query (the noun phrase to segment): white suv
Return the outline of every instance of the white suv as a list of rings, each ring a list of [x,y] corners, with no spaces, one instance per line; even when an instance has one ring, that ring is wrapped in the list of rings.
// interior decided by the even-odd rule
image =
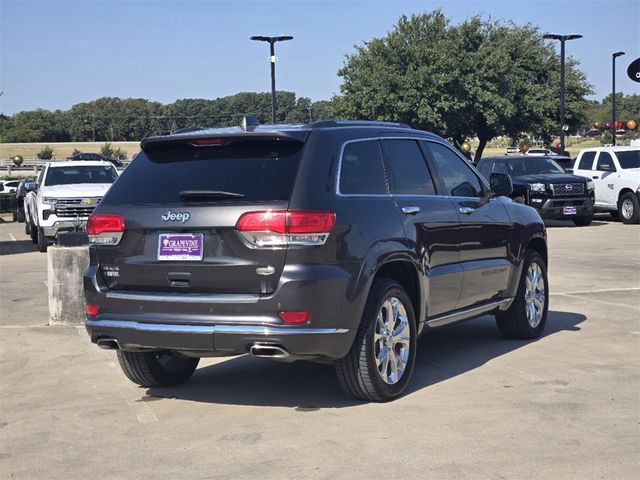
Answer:
[[[595,188],[595,210],[608,211],[615,218],[620,217],[623,222],[629,224],[640,223],[640,147],[601,147],[582,150],[575,161],[573,173],[593,180]]]
[[[65,162],[48,162],[38,176],[37,183],[30,185],[31,190],[25,199],[25,204],[28,215],[29,228],[32,241],[38,244],[38,251],[45,252],[49,244],[55,241],[59,232],[83,228],[88,217],[119,175],[111,163],[103,161],[69,161]]]

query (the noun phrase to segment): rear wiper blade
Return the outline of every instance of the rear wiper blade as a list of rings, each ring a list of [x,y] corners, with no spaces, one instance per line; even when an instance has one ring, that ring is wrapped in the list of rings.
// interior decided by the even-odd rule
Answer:
[[[224,191],[216,190],[186,190],[179,192],[179,198],[182,200],[205,198],[245,198],[245,195],[240,193]]]

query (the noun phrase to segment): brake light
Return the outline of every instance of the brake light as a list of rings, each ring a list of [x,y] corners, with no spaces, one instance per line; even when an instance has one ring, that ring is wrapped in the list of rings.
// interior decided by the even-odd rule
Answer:
[[[91,214],[88,219],[86,228],[90,243],[108,245],[117,245],[121,238],[125,229],[125,225],[123,216],[119,214]]]
[[[201,138],[203,139],[197,139],[190,142],[194,145],[201,146],[218,146],[223,144],[224,143],[224,139],[220,138]]]
[[[99,306],[90,304],[86,304],[86,315],[89,316],[94,317],[98,315],[99,311]]]
[[[335,225],[335,213],[328,211],[303,211],[271,210],[269,211],[256,211],[244,213],[237,221],[236,228],[247,241],[259,247],[293,245],[303,245],[308,246],[324,244]]]
[[[282,311],[278,312],[279,318],[285,323],[296,324],[307,323],[310,317],[310,313],[307,311]]]

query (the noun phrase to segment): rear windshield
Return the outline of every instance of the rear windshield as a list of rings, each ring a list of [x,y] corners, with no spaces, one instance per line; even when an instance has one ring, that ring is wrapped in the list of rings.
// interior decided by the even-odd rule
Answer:
[[[150,146],[149,151],[140,153],[111,188],[103,203],[115,205],[181,203],[180,193],[186,191],[225,192],[237,194],[237,198],[189,198],[189,202],[215,203],[245,201],[288,201],[291,195],[304,143],[270,139],[268,140],[235,141],[219,146],[164,145]]]
[[[111,166],[66,166],[62,167],[49,167],[44,183],[45,186],[51,186],[71,184],[100,184],[113,183],[117,177],[115,169]]]
[[[640,168],[640,150],[634,150],[632,151],[619,151],[615,153],[622,169]]]

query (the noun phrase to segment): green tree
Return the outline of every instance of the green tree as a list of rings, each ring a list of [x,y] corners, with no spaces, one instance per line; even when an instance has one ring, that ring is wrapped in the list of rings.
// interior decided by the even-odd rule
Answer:
[[[559,60],[552,45],[545,42],[537,28],[531,25],[519,26],[474,16],[458,25],[451,25],[440,9],[429,13],[401,18],[386,37],[374,39],[356,48],[356,52],[347,56],[345,63],[338,73],[343,79],[341,94],[334,99],[335,113],[341,118],[363,118],[403,122],[417,128],[433,131],[449,139],[458,146],[470,137],[477,136],[480,142],[475,157],[480,158],[488,141],[499,135],[518,137],[525,130],[546,138],[558,130]],[[574,128],[583,122],[578,108],[590,88],[574,60],[568,59],[566,79],[566,122]]]

